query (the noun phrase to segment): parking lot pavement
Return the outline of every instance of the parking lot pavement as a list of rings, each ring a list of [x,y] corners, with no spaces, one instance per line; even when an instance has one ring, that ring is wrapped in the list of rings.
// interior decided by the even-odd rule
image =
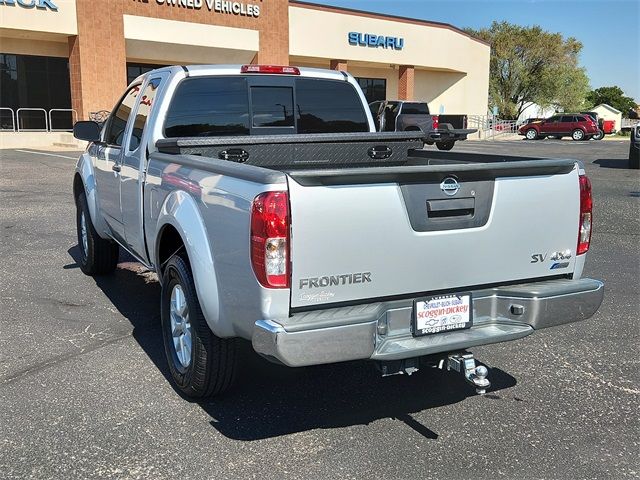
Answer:
[[[491,368],[492,391],[484,397],[476,396],[462,379],[449,374],[424,369],[410,377],[380,378],[369,363],[358,362],[293,370],[265,363],[247,347],[238,387],[222,399],[198,404],[182,399],[171,386],[165,365],[159,328],[158,285],[153,276],[124,255],[116,275],[94,279],[83,275],[77,265],[74,207],[70,190],[75,152],[57,152],[1,151],[0,204],[2,276],[0,291],[0,478],[294,478],[603,479],[638,478],[639,472],[640,328],[638,322],[640,311],[640,174],[626,169],[627,142],[575,142],[546,140],[537,142],[469,142],[457,145],[453,151],[580,158],[592,180],[595,199],[595,229],[585,275],[606,280],[606,297],[600,311],[591,320],[542,331],[519,341],[473,349],[477,357]]]

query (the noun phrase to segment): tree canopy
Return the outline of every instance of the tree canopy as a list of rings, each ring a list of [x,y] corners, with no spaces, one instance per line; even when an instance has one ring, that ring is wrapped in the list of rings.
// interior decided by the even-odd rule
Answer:
[[[469,33],[490,43],[491,47],[489,100],[491,107],[497,107],[500,116],[504,118],[517,118],[526,107],[532,104],[537,104],[544,107],[555,106],[566,111],[577,111],[584,107],[586,95],[590,87],[584,68],[580,67],[578,62],[582,44],[573,37],[565,38],[560,34],[545,31],[539,26],[525,27],[504,22],[493,22],[490,28],[478,30],[467,29]]]
[[[611,106],[622,112],[624,116],[629,116],[630,110],[634,111],[637,108],[635,100],[631,97],[625,96],[623,90],[617,86],[613,86],[609,87],[600,87],[587,93],[587,100],[590,107],[593,107],[603,103]]]

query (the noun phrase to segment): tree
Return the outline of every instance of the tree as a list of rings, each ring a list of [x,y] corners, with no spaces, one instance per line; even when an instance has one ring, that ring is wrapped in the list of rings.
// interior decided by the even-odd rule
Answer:
[[[489,100],[491,107],[496,106],[501,117],[506,118],[517,118],[526,107],[534,103],[546,107],[553,105],[566,110],[579,110],[584,106],[586,94],[589,90],[589,83],[584,69],[579,66],[578,57],[583,45],[573,37],[565,39],[561,34],[546,32],[540,26],[524,27],[504,22],[493,22],[490,28],[478,30],[466,29],[469,33],[491,43]]]
[[[635,111],[636,107],[636,103],[634,99],[625,95],[622,89],[617,86],[610,87],[603,87],[590,91],[587,95],[587,100],[590,106],[593,107],[603,103],[611,106],[622,112],[624,116],[628,116],[630,110]]]

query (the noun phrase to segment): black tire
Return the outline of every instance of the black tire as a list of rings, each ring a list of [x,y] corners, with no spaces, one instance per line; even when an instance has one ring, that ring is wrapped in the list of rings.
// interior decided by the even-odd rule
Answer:
[[[604,138],[604,134],[605,135],[603,130],[598,130],[598,133],[592,136],[594,137],[591,137],[595,140],[601,140]]]
[[[628,164],[628,168],[631,169],[640,169],[640,154],[638,149],[636,147],[635,149],[630,145],[629,157]],[[633,135],[633,130],[632,133]]]
[[[538,133],[536,129],[534,128],[529,128],[525,133],[525,138],[528,140],[534,140],[538,139]]]
[[[76,198],[76,223],[77,229],[78,247],[80,251],[80,267],[83,273],[90,275],[96,275],[112,273],[116,269],[119,256],[119,246],[114,242],[103,238],[99,236],[93,225],[89,211],[85,193],[83,192]],[[86,233],[86,244],[83,240],[82,229],[83,219]]]
[[[451,150],[454,146],[455,145],[455,141],[448,141],[446,142],[438,142],[437,141],[436,146],[438,150],[447,151]]]
[[[426,141],[425,144],[430,146],[434,145],[434,142],[432,141]]]
[[[585,135],[584,131],[580,129],[576,129],[572,132],[571,137],[573,141],[581,141],[584,139]]]
[[[235,377],[237,349],[236,339],[225,339],[217,337],[210,329],[200,307],[192,273],[187,259],[175,254],[167,263],[162,279],[161,306],[161,319],[165,351],[172,377],[177,387],[187,396],[193,398],[204,398],[221,394],[231,386]],[[191,342],[190,362],[186,367],[180,362],[173,338],[171,322],[171,295],[176,285],[179,285],[186,301]]]

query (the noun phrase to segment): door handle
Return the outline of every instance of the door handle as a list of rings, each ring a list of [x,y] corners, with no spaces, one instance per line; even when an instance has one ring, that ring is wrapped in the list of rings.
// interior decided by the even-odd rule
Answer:
[[[231,149],[224,150],[219,152],[218,156],[220,159],[234,161],[239,163],[243,163],[247,161],[249,157],[249,153],[241,148],[229,148]]]
[[[119,172],[117,173],[121,172],[121,166],[117,164],[115,164],[112,166],[112,170],[115,172]]]

